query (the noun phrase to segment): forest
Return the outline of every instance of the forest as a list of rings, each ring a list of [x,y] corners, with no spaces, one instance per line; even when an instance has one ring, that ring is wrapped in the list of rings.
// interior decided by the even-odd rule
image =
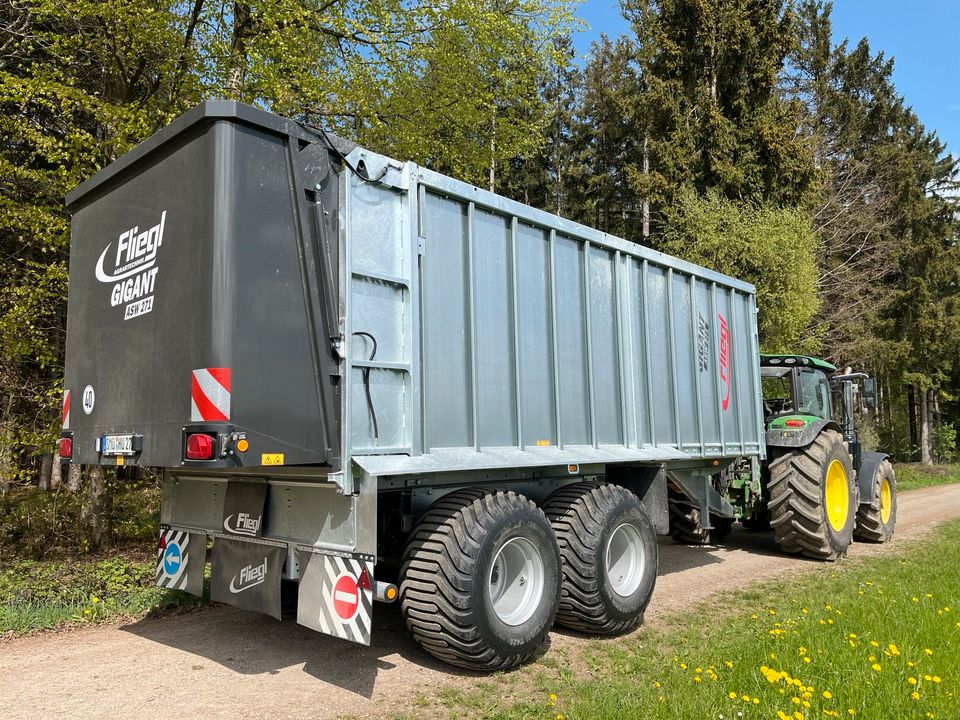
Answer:
[[[830,3],[807,0],[622,0],[630,31],[619,38],[601,38],[584,57],[575,53],[571,34],[580,29],[576,5],[560,0],[449,0],[439,4],[393,0],[9,0],[0,5],[0,489],[33,484],[45,489],[62,481],[52,452],[60,427],[70,224],[63,202],[65,193],[204,98],[232,98],[312,123],[402,160],[410,160],[630,240],[748,280],[757,286],[762,350],[815,354],[879,378],[880,408],[862,421],[863,437],[904,461],[943,462],[954,460],[960,413],[960,272],[958,162],[893,85],[894,61],[859,38],[833,42]],[[77,474],[61,482],[76,490],[85,481]]]

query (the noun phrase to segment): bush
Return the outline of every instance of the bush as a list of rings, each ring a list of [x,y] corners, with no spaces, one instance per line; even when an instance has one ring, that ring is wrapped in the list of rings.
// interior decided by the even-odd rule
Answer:
[[[957,431],[953,424],[943,423],[934,427],[932,434],[932,445],[935,462],[940,463],[949,463],[954,462],[957,458]]]

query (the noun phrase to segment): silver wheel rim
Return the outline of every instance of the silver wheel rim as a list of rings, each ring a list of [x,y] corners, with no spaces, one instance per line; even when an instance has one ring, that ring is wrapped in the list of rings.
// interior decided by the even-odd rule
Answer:
[[[506,625],[515,626],[522,624],[532,616],[540,604],[543,593],[545,580],[543,560],[533,543],[521,536],[510,539],[500,547],[491,565],[488,581],[488,596],[494,611],[499,619]]]
[[[605,566],[607,577],[614,592],[621,597],[628,597],[637,591],[641,583],[645,568],[645,553],[643,543],[639,532],[635,526],[629,523],[623,523],[615,528],[608,541],[605,556]]]

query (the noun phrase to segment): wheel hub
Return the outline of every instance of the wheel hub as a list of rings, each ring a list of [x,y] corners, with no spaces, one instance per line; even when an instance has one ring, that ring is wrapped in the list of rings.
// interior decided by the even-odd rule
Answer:
[[[512,626],[520,625],[530,619],[540,604],[544,589],[545,575],[543,560],[533,543],[522,537],[514,537],[503,544],[498,551],[491,566],[488,582],[488,597],[497,616],[504,624]]]
[[[825,501],[827,518],[830,525],[834,531],[839,532],[843,530],[846,525],[849,513],[849,488],[845,469],[839,460],[833,459],[830,464],[826,474]]]
[[[892,489],[888,478],[883,478],[880,491],[880,509],[881,519],[884,524],[889,522],[892,510]]]
[[[613,530],[607,543],[605,558],[605,568],[607,577],[614,592],[622,597],[629,597],[639,588],[645,570],[646,558],[644,547],[639,531],[631,523],[622,523]]]

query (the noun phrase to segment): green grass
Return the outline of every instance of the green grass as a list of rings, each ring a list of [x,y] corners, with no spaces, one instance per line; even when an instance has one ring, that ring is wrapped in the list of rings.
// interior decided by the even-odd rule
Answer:
[[[827,566],[787,579],[738,591],[674,618],[665,630],[646,629],[620,640],[588,641],[578,657],[556,663],[554,650],[541,661],[520,671],[522,691],[512,693],[502,677],[492,681],[501,691],[491,690],[489,678],[469,689],[444,691],[434,698],[434,711],[456,717],[523,718],[693,718],[739,720],[767,718],[956,718],[960,699],[960,574],[956,569],[957,547],[960,543],[960,522],[952,522],[896,554]]]
[[[141,552],[138,556],[115,555],[107,558],[78,558],[67,560],[19,560],[0,566],[0,635],[7,633],[17,635],[65,626],[108,621],[126,618],[136,619],[154,611],[167,610],[196,604],[199,600],[182,592],[158,589],[153,586],[155,563]]]
[[[898,489],[902,491],[924,487],[960,482],[960,464],[932,465],[896,463],[895,467]]]

